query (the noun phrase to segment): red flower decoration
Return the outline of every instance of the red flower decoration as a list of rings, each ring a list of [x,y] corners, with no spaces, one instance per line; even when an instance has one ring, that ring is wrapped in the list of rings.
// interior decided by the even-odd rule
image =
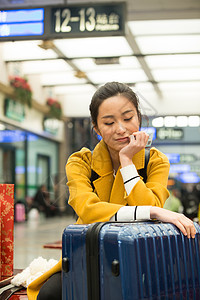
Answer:
[[[13,76],[11,77],[10,78],[10,84],[15,90],[16,97],[24,104],[26,104],[30,107],[31,107],[32,97],[32,91],[30,86],[27,81],[27,79],[17,76]]]
[[[50,117],[60,119],[62,114],[62,110],[61,105],[58,101],[52,98],[48,98],[46,104],[47,102],[47,104],[50,108],[50,109],[49,113]]]

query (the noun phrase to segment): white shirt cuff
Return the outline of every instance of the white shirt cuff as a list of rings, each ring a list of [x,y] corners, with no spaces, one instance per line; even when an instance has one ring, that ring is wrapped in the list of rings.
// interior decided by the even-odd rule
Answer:
[[[117,213],[117,221],[125,222],[128,221],[139,221],[150,220],[150,210],[151,206],[124,206],[119,209]],[[110,221],[115,221],[115,216],[114,216],[112,217],[111,217]]]
[[[150,217],[150,210],[151,206],[138,206],[136,212],[136,220],[148,220],[152,219]]]
[[[132,165],[129,165],[120,169],[120,170],[123,180],[126,192],[128,196],[135,185],[140,179],[140,177],[134,164],[130,164]]]

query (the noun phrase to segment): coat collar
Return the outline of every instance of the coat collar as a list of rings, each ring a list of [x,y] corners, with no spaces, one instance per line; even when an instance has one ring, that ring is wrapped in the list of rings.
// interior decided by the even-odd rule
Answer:
[[[101,140],[94,149],[92,156],[92,160],[91,167],[98,175],[103,176],[114,173],[113,172],[113,168],[109,152],[107,146],[103,140]],[[144,168],[145,158],[145,149],[143,149],[134,155],[132,160],[137,170]]]

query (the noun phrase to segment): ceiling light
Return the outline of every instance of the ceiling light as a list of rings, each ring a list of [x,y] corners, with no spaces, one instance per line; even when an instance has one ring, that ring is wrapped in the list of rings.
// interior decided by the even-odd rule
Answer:
[[[141,67],[139,61],[138,63],[138,59],[134,56],[123,56],[125,57],[121,57],[119,58],[120,64],[121,65],[124,67],[131,68],[139,68]]]
[[[176,117],[174,116],[168,116],[164,117],[164,123],[165,127],[175,127],[176,125]]]
[[[74,72],[59,72],[61,73],[46,74],[42,74],[41,77],[41,84],[44,85],[48,86],[51,85],[56,85],[69,84],[73,84],[77,83],[79,84],[84,83],[86,82],[84,78],[82,78],[80,79],[74,76]]]
[[[188,125],[191,127],[199,127],[200,125],[200,117],[198,116],[189,116],[188,119]]]
[[[177,116],[176,119],[176,125],[179,127],[187,127],[188,123],[188,117],[186,116]]]
[[[118,63],[113,63],[110,60],[110,64],[108,60],[113,59],[111,58],[105,58],[107,61],[104,61],[104,58],[93,58],[78,59],[74,59],[72,60],[75,65],[81,70],[85,72],[96,71],[103,71],[101,72],[113,71],[113,73],[119,72],[121,70],[132,70],[134,69],[141,70],[141,67],[135,57],[120,57]],[[106,64],[100,64],[96,65],[95,60],[99,61],[99,59],[103,61],[101,62],[106,62]]]
[[[24,74],[38,74],[54,72],[72,71],[73,70],[64,60],[60,59],[57,59],[53,60],[46,60],[30,61],[22,62],[22,69]]]
[[[153,86],[152,83],[148,82],[143,82],[145,83],[136,83],[135,88],[136,92],[137,90],[141,92],[139,93],[143,93],[144,91],[147,92],[145,91],[150,92],[155,91]]]
[[[38,47],[38,41],[16,41],[14,42],[9,42],[3,43],[3,60],[8,61],[14,60],[39,59],[55,58],[57,57],[56,53],[52,50],[50,49],[47,51]]]
[[[187,91],[191,92],[195,91],[194,92],[200,91],[200,85],[198,81],[193,81],[185,82],[187,81],[179,82],[174,81],[172,82],[161,82],[159,83],[159,87],[160,87],[162,91],[168,91],[166,92],[172,91],[176,92],[179,91],[183,92]]]
[[[177,69],[172,69],[152,70],[152,73],[156,81],[168,81],[179,80],[177,81],[184,80],[200,80],[200,68],[175,68]]]
[[[82,59],[73,59],[72,61],[77,67],[78,68],[83,71],[87,71],[88,72],[90,70],[97,70],[95,69],[99,67],[95,64],[95,62],[93,58],[84,58]]]
[[[136,37],[136,41],[142,53],[150,54],[169,53],[177,53],[196,52],[200,52],[200,36],[196,35],[182,35],[164,36],[161,35],[157,36],[148,36]]]
[[[82,95],[84,92],[84,94],[88,94],[88,97],[96,91],[96,89],[93,85],[89,84],[85,84],[79,85],[77,84],[76,86],[72,85],[60,86],[55,86],[54,88],[54,92],[57,94],[63,95],[76,94]]]
[[[198,19],[187,19],[189,20],[183,19],[175,20],[171,19],[173,20],[156,20],[138,21],[134,21],[128,22],[128,24],[131,30],[134,34],[135,35],[145,35],[164,34],[180,34],[195,33],[199,33],[200,24],[200,20]]]
[[[143,70],[138,69],[140,70],[135,69],[131,70],[122,70],[118,69],[117,71],[113,72],[113,70],[106,70],[88,72],[88,78],[90,78],[90,80],[96,84],[101,84],[110,81],[115,81],[129,83],[133,83],[141,81],[147,81],[147,78]]]
[[[164,118],[162,117],[156,117],[158,118],[154,118],[152,121],[153,128],[154,127],[163,127],[164,125]]]
[[[132,55],[133,52],[127,41],[125,37],[99,37],[97,38],[87,38],[69,39],[55,40],[54,42],[57,47],[61,50],[66,57],[78,57],[113,57],[125,55]]]
[[[146,56],[145,55],[145,59],[150,68],[154,69],[171,68],[185,68],[189,67],[190,68],[200,66],[200,54],[182,54],[180,55],[156,55],[150,56],[152,55]]]

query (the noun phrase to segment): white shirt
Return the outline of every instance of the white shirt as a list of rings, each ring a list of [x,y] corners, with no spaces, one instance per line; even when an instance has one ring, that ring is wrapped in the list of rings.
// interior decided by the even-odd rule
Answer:
[[[111,217],[110,221],[127,221],[146,220],[150,220],[150,210],[151,206],[124,206],[118,210],[117,214]],[[128,196],[135,185],[140,179],[140,177],[138,173],[134,164],[132,164],[127,166],[120,169],[124,184],[127,194]]]

